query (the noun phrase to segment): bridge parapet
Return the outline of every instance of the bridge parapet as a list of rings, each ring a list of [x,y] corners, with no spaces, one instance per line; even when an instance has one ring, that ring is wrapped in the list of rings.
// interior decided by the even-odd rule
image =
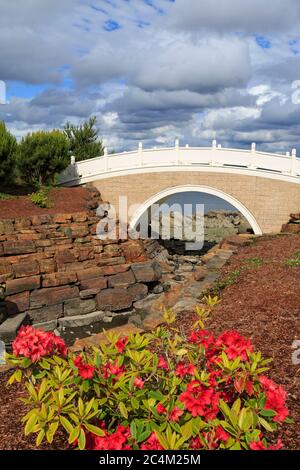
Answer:
[[[249,150],[228,148],[224,148],[214,140],[211,147],[181,147],[177,138],[173,148],[160,148],[144,149],[140,142],[138,150],[113,154],[109,154],[106,148],[103,156],[78,162],[72,156],[71,163],[60,176],[60,185],[71,186],[127,174],[170,171],[217,171],[247,174],[255,176],[271,177],[293,182],[300,182],[300,161],[297,157],[295,148],[290,155],[289,151],[284,155],[257,151],[254,142]]]

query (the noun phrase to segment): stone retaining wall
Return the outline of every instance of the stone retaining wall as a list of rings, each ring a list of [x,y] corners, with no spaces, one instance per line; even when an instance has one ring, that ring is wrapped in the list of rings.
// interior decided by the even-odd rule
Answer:
[[[29,322],[48,330],[52,330],[78,324],[78,316],[87,315],[86,320],[91,317],[90,321],[99,321],[107,316],[109,311],[111,316],[130,308],[134,302],[148,295],[148,284],[157,281],[162,274],[156,262],[150,261],[141,241],[120,241],[99,240],[96,235],[96,227],[99,220],[93,209],[72,214],[62,214],[35,216],[10,220],[0,220],[0,339],[10,343],[21,323]],[[99,194],[97,190],[91,190],[91,200],[88,207],[97,208],[99,201]]]

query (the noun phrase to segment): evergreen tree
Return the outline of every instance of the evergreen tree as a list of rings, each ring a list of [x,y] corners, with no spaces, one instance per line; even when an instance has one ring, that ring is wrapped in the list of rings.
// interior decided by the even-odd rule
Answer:
[[[53,184],[55,180],[55,176],[66,168],[69,163],[69,144],[68,140],[63,132],[58,130],[40,131],[29,134],[23,138],[19,145],[17,160],[17,165],[21,178],[28,183],[38,186],[49,184]]]
[[[14,174],[15,160],[15,155],[17,147],[17,142],[15,137],[8,131],[4,122],[0,122],[0,180],[8,180],[12,178]]]
[[[104,152],[103,144],[101,139],[99,139],[99,131],[96,126],[97,121],[97,117],[92,117],[88,120],[78,126],[76,126],[68,122],[64,129],[65,134],[69,140],[70,146],[70,153],[76,157],[76,161],[84,160],[101,156]]]

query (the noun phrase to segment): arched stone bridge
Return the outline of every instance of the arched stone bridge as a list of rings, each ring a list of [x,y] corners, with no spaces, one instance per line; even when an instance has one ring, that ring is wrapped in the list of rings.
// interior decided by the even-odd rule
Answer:
[[[73,157],[70,165],[61,175],[60,180],[61,184],[67,186],[83,185],[91,181],[100,191],[103,198],[118,208],[119,196],[127,196],[128,205],[141,204],[131,216],[130,224],[134,225],[142,214],[153,204],[163,200],[170,195],[188,191],[197,191],[215,195],[222,198],[232,204],[246,217],[256,234],[279,232],[282,224],[287,222],[291,212],[300,212],[300,160],[296,156],[296,150],[283,155],[260,152],[256,150],[255,144],[252,144],[251,150],[244,150],[223,148],[214,141],[212,147],[202,148],[180,147],[177,139],[174,147],[144,150],[141,143],[137,151],[109,155],[106,149],[104,156],[75,163]]]

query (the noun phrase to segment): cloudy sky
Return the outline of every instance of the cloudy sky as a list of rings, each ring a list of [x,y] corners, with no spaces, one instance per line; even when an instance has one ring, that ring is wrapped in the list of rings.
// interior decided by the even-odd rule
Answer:
[[[80,122],[95,114],[106,146],[115,150],[133,149],[142,140],[146,146],[173,144],[175,137],[191,145],[208,145],[214,137],[225,146],[248,147],[252,141],[256,141],[260,149],[278,152],[297,147],[300,126],[300,0],[0,0],[0,79],[6,82],[8,103],[0,106],[0,117],[18,137],[36,129],[62,128],[66,121]]]

